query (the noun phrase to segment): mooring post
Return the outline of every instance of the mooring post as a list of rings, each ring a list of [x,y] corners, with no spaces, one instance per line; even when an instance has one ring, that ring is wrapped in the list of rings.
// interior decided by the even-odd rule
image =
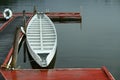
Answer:
[[[37,12],[36,6],[34,6],[33,13],[34,16]]]
[[[26,27],[27,29],[26,22],[26,17],[25,13],[26,13],[24,9],[23,12],[23,25],[25,33],[26,31]]]
[[[20,28],[17,27],[16,30],[15,36],[14,36],[13,49],[12,60],[11,64],[11,68],[13,68],[13,70],[16,66],[17,59],[18,53],[19,42],[20,34],[20,30],[21,32]]]
[[[82,6],[80,6],[80,14],[81,20],[80,18],[80,23],[82,23],[82,22],[83,10]]]

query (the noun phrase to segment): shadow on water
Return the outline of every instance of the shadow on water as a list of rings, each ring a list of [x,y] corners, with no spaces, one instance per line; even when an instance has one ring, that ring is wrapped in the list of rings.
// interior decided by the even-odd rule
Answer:
[[[44,68],[39,66],[34,60],[30,54],[28,52],[29,59],[32,69],[53,69],[55,65],[56,57],[56,55],[57,51],[56,51],[55,55],[51,62],[49,66]]]
[[[23,42],[19,52],[17,62],[17,68],[24,69],[50,69],[54,68],[55,63],[56,59],[57,49],[55,55],[50,64],[48,67],[43,68],[38,65],[32,57],[29,52],[27,48],[27,50],[26,57],[25,55],[26,59],[25,63],[24,61],[24,48],[23,50],[24,46],[23,48]]]
[[[17,2],[17,0],[0,0],[0,6],[6,6],[11,5]]]
[[[0,18],[0,28],[7,20],[4,18]]]
[[[82,23],[80,23],[80,29],[82,32]]]

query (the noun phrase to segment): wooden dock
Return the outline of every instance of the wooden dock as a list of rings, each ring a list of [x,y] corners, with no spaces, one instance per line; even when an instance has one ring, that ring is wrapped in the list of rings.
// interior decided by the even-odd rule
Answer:
[[[0,79],[3,80],[115,80],[113,76],[111,74],[107,69],[107,68],[103,66],[102,68],[65,68],[49,69],[15,69],[13,70],[6,67],[10,60],[11,55],[12,57],[13,50],[14,50],[12,46],[14,33],[17,26],[20,27],[22,24],[23,19],[22,14],[23,13],[14,13],[14,16],[9,20],[4,23],[3,24],[0,28],[0,45],[0,57],[4,55],[5,55],[6,58],[2,59],[3,63],[0,64],[1,65],[0,72]],[[63,13],[59,13],[59,16],[58,16],[58,13],[51,14],[53,13],[45,13],[50,17],[54,18],[58,17],[56,18],[62,17],[61,18],[69,17],[80,18],[80,15],[77,13],[65,13],[63,16]],[[32,13],[27,13],[26,15],[27,17],[28,22],[29,20],[32,15]],[[0,16],[2,19],[2,13]]]
[[[45,14],[50,17],[53,22],[74,22],[72,21],[77,22],[81,23],[82,19],[82,18],[79,12],[49,12],[45,13]],[[24,14],[20,13],[13,13],[14,18],[15,17],[17,16],[21,16]],[[28,12],[27,11],[26,16],[30,16],[28,17],[33,16],[33,13]],[[0,18],[3,18],[3,14],[1,12],[0,14]]]
[[[107,71],[106,67],[101,67],[103,68],[63,68],[59,69],[61,68],[55,69],[29,69],[19,70],[21,69],[17,70],[2,70],[1,68],[0,72],[3,79],[4,80],[115,80],[108,70]]]

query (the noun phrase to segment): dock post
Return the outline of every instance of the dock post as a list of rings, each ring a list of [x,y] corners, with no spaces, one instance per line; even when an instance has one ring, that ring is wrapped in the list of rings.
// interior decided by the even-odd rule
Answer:
[[[37,12],[36,6],[34,6],[33,13],[34,16]]]
[[[82,23],[82,21],[83,9],[81,5],[80,7],[80,17],[81,15],[80,23]]]
[[[26,13],[24,9],[23,12],[23,25],[25,33],[26,31],[26,27],[27,29],[26,22],[26,17],[25,13]]]
[[[17,59],[18,51],[19,44],[20,32],[21,31],[20,28],[17,27],[16,30],[15,36],[14,36],[13,49],[12,60],[11,64],[11,68],[13,68],[13,70],[16,66]]]

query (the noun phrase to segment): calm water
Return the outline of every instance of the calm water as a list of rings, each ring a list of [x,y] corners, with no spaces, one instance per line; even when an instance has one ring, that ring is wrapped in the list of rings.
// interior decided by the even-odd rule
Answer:
[[[44,11],[47,9],[52,12],[56,12],[54,11],[60,12],[64,11],[69,12],[81,12],[82,18],[83,19],[82,24],[77,23],[59,24],[55,24],[57,30],[58,38],[58,48],[56,57],[55,68],[69,68],[73,67],[77,68],[96,67],[106,66],[113,75],[117,80],[120,80],[120,54],[120,6],[120,0],[33,0],[0,0],[0,10],[1,12],[7,7],[11,8],[14,12],[20,12],[24,9],[29,12],[33,11],[33,6],[36,5],[38,10],[40,11]]]

